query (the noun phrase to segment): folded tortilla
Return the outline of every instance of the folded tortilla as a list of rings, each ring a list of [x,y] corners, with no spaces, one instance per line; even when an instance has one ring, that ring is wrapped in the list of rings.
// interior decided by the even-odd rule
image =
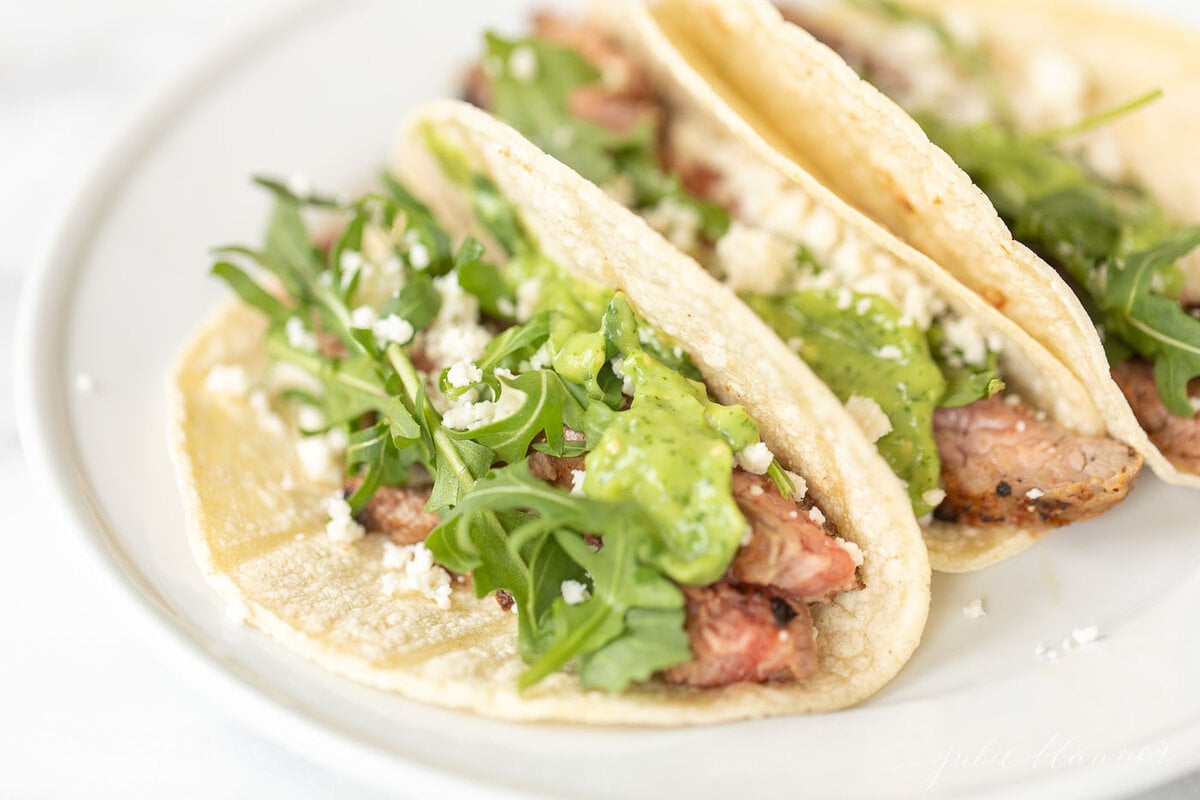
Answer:
[[[264,371],[263,317],[242,305],[230,307],[211,320],[184,351],[174,377],[172,444],[195,554],[211,583],[242,617],[296,652],[345,677],[419,701],[512,720],[551,720],[595,724],[683,725],[837,709],[861,701],[887,683],[909,658],[919,641],[929,605],[929,564],[903,488],[836,399],[745,306],[695,264],[601,192],[490,117],[457,102],[429,105],[410,119],[397,151],[395,171],[419,192],[445,227],[460,236],[474,230],[469,198],[445,175],[426,145],[428,129],[460,149],[472,165],[505,191],[546,254],[574,276],[623,292],[637,312],[680,343],[704,375],[711,393],[725,403],[740,403],[760,425],[762,437],[783,464],[807,478],[810,493],[844,537],[863,550],[862,589],[812,608],[820,658],[820,673],[801,683],[736,684],[713,691],[646,683],[619,695],[582,690],[576,677],[563,671],[518,694],[515,681],[525,666],[517,654],[516,615],[502,611],[492,597],[477,599],[467,586],[456,586],[446,611],[419,594],[385,594],[382,537],[370,536],[349,547],[328,540],[322,502],[339,484],[310,480],[298,460],[296,426],[250,396],[218,392],[209,377],[214,367],[234,365],[255,376]]]
[[[873,209],[847,201],[843,188],[865,187],[902,205],[909,203],[910,187],[923,190],[926,184],[911,175],[930,164],[897,164],[897,138],[909,138],[908,151],[927,138],[902,110],[859,78],[840,58],[797,27],[782,24],[778,10],[759,0],[621,0],[593,4],[594,20],[627,47],[652,74],[655,89],[672,112],[698,118],[719,137],[731,138],[751,158],[786,177],[811,207],[824,208],[857,237],[867,258],[880,255],[915,274],[921,283],[934,288],[952,311],[1003,343],[1000,368],[1010,390],[1068,430],[1087,437],[1107,435],[1145,453],[1153,449],[1122,398],[1096,397],[1057,355],[981,299],[970,286],[870,218]],[[931,520],[922,523],[933,569],[956,572],[981,569],[1022,551],[1054,528],[1029,528],[1000,524],[981,527]],[[991,207],[967,180],[959,193],[970,195],[960,213],[967,216]],[[1056,275],[1045,279],[1051,292],[1065,291]],[[1006,232],[1010,257],[1020,249]],[[870,158],[863,158],[855,146],[868,150]]]
[[[1110,368],[1095,328],[1079,300],[1051,266],[1014,239],[988,199],[903,109],[861,78],[839,56],[799,27],[784,24],[779,10],[764,0],[661,0],[625,29],[660,41],[648,46],[693,96],[705,96],[725,125],[775,160],[790,178],[816,180],[854,211],[884,226],[920,255],[908,264],[945,273],[1013,322],[1074,377],[1048,379],[1087,395],[1085,415],[1099,420],[1109,436],[1133,447],[1160,478],[1179,485],[1200,486],[1200,476],[1180,473],[1151,442],[1108,372]],[[1040,31],[1041,39],[1052,35],[1099,63],[1106,53],[1123,60],[1129,54],[1113,43],[1127,17],[1088,7],[1088,17],[1075,17],[1081,6],[1063,4],[1054,14],[1055,32]],[[989,6],[985,29],[1004,39],[1010,57],[1020,57],[1039,22],[1031,22],[1045,4],[1032,2]],[[1178,83],[1195,62],[1184,37],[1153,28],[1157,32],[1134,52],[1147,54],[1160,42],[1165,51],[1151,60],[1157,73]],[[880,22],[874,15],[842,5],[812,10],[813,18],[846,34]],[[1169,114],[1187,130],[1196,127],[1192,86],[1185,97],[1176,99]],[[1187,209],[1196,202],[1194,192],[1164,182],[1158,194],[1175,209]],[[1133,158],[1140,175],[1170,171],[1160,155]],[[1100,19],[1107,47],[1091,40],[1090,16]],[[1186,140],[1162,129],[1154,139],[1171,138],[1175,154]],[[1115,77],[1109,91],[1114,97],[1126,87]],[[1080,422],[1064,416],[1054,417],[1071,429]],[[1131,153],[1138,133],[1124,134]],[[737,56],[746,51],[760,54],[751,60]],[[1067,14],[1075,30],[1061,24]],[[924,1],[917,6],[951,5]],[[627,15],[642,5],[631,2]],[[1096,109],[1108,108],[1098,96]],[[1129,30],[1150,29],[1144,22]],[[972,10],[987,4],[970,2]]]

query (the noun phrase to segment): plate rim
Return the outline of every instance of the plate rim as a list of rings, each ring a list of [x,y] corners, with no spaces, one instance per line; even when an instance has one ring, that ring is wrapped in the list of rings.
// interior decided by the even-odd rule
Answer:
[[[145,151],[185,119],[190,100],[218,89],[261,49],[283,42],[293,30],[309,26],[321,15],[363,5],[366,0],[339,3],[334,0],[294,0],[276,3],[250,22],[215,38],[209,48],[166,76],[127,112],[37,243],[18,303],[13,351],[15,416],[19,442],[37,492],[86,551],[127,616],[145,636],[146,647],[253,732],[304,758],[323,753],[318,763],[358,783],[395,790],[395,776],[403,775],[406,788],[423,793],[441,791],[483,793],[503,800],[549,796],[530,789],[501,788],[479,778],[428,765],[379,746],[287,702],[250,673],[223,660],[158,599],[153,588],[114,552],[116,536],[80,467],[75,432],[66,411],[71,389],[61,367],[67,330],[52,323],[74,294],[71,278],[81,273],[87,252],[106,223],[103,199],[121,193]],[[1104,772],[1103,797],[1119,797],[1156,788],[1200,769],[1200,715],[1157,736],[1178,754],[1155,770],[1140,769],[1133,759]],[[1066,772],[1033,774],[965,795],[983,800],[1007,797],[1097,797],[1094,773],[1072,769]]]

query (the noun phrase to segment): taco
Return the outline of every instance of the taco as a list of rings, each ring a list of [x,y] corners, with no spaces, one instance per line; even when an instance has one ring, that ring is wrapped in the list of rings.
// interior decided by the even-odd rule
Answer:
[[[1176,484],[1200,487],[1200,297],[1200,192],[1200,166],[1191,151],[1200,129],[1200,94],[1194,80],[1200,65],[1200,37],[1194,32],[1102,6],[1068,2],[864,2],[820,5],[806,11],[785,8],[785,14],[837,50],[862,75],[915,117],[915,122],[825,52],[818,60],[837,94],[815,99],[792,73],[768,67],[813,46],[801,32],[774,35],[775,55],[745,67],[734,81],[760,116],[793,146],[804,146],[798,109],[842,119],[838,150],[822,153],[816,167],[830,188],[926,254],[1043,344],[1087,385],[1114,435],[1136,446],[1159,477]],[[1150,439],[1138,444],[1135,423]]]
[[[785,52],[770,39],[782,35],[795,58],[772,66],[804,83],[806,91],[822,96],[838,89],[812,70],[820,55],[850,72],[833,54],[782,21],[772,6],[751,2],[641,2],[596,3],[591,17],[577,21],[543,13],[534,20],[532,35],[514,39],[488,35],[485,54],[466,79],[466,98],[496,114],[629,207],[738,293],[842,400],[906,486],[914,513],[921,518],[933,568],[954,572],[981,568],[1021,551],[1050,529],[1102,513],[1124,498],[1139,472],[1142,458],[1128,445],[1144,443],[1144,435],[1119,437],[1080,380],[1044,347],[926,257],[840,199],[805,157],[810,149],[836,150],[842,140],[836,119],[804,114],[807,138],[794,146],[764,125],[733,73],[744,60],[739,54]]]
[[[453,101],[427,107],[411,118],[382,191],[351,202],[330,200],[266,180],[279,199],[262,249],[228,248],[214,268],[243,301],[219,314],[184,351],[175,378],[174,449],[197,559],[240,617],[333,672],[421,701],[509,719],[611,724],[675,725],[837,709],[864,700],[894,676],[918,644],[929,604],[929,562],[901,486],[827,389],[737,299],[628,212],[493,118]],[[301,213],[316,208],[338,218],[334,234],[314,238]]]

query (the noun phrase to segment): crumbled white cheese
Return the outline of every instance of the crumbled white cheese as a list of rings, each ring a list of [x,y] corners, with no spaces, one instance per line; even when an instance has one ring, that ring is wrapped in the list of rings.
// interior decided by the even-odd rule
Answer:
[[[1030,488],[1025,494],[1026,499],[1034,500],[1038,499],[1044,496],[1044,491],[1038,488]]]
[[[431,255],[427,246],[420,241],[416,241],[409,246],[407,255],[409,262],[414,269],[419,271],[427,269],[431,263]]]
[[[374,308],[364,305],[355,308],[351,311],[350,322],[352,328],[367,330],[372,330],[375,324],[378,320],[378,315]]]
[[[577,605],[586,602],[591,596],[586,584],[578,581],[568,579],[562,582],[560,589],[564,602],[568,605]]]
[[[963,616],[969,619],[977,619],[987,615],[981,598],[976,598],[962,607],[962,612]]]
[[[877,402],[873,399],[852,394],[845,406],[849,414],[853,417],[870,441],[875,442],[892,430],[892,424]]]
[[[1022,85],[1013,96],[1021,98],[1011,106],[1018,117],[1018,127],[1030,130],[1044,130],[1073,124],[1087,117],[1086,99],[1090,88],[1088,79],[1082,65],[1061,51],[1042,50],[1028,54],[1021,62],[1025,69]]]
[[[756,484],[749,486],[748,492],[751,497],[758,497],[763,495],[764,491],[762,487]]]
[[[853,293],[848,289],[843,287],[838,289],[836,296],[836,306],[838,310],[846,310],[850,308],[853,302]]]
[[[737,466],[752,474],[766,474],[775,457],[764,442],[758,442],[735,453],[734,456]]]
[[[441,609],[450,609],[453,590],[449,574],[442,568],[435,564],[433,555],[423,543],[402,546],[386,541],[383,546],[383,566],[390,571],[385,573],[381,580],[383,593],[389,597],[400,592],[416,592],[431,600]]]
[[[74,383],[76,390],[82,394],[91,394],[95,392],[97,387],[97,382],[94,376],[86,372],[78,372],[75,377]]]
[[[525,44],[516,48],[510,53],[508,61],[508,71],[517,81],[527,82],[535,80],[539,69],[537,55],[533,49]]]
[[[1200,396],[1189,396],[1189,402],[1195,413],[1200,413]]]
[[[899,347],[895,345],[889,344],[880,348],[877,352],[878,357],[887,360],[899,360],[903,357],[903,353]]]
[[[725,283],[736,292],[772,292],[786,283],[795,261],[796,245],[762,228],[746,225],[736,220],[731,223],[727,232],[718,240],[715,250],[715,264]]]
[[[518,411],[524,404],[527,398],[525,393],[507,384],[502,384],[500,397],[494,401],[487,400],[475,401],[473,392],[463,396],[455,405],[443,414],[443,425],[454,430],[469,431],[508,418]]]
[[[365,534],[365,528],[353,518],[351,507],[339,490],[327,500],[325,506],[329,519],[325,527],[326,533],[331,541],[346,544],[352,543],[362,538]]]
[[[864,316],[870,311],[872,304],[871,298],[867,297],[861,297],[855,304],[855,311],[858,316]],[[899,359],[900,355],[897,347],[897,355],[893,357]],[[881,357],[889,357],[887,356],[882,356],[882,349],[881,351]]]
[[[479,382],[483,379],[483,372],[473,361],[463,360],[453,364],[447,372],[447,381],[453,388],[464,388]]]
[[[1084,645],[1093,643],[1100,638],[1098,627],[1093,625],[1073,630],[1071,636],[1076,645]]]
[[[553,364],[553,359],[547,344],[543,344],[529,359],[528,366],[528,370],[536,370],[549,368]],[[527,371],[523,368],[522,371]]]
[[[325,414],[317,407],[307,404],[301,404],[297,409],[296,416],[299,427],[305,431],[316,431],[324,428],[327,424],[327,420]]]
[[[987,341],[977,321],[968,317],[948,317],[941,321],[947,344],[954,352],[946,355],[959,357],[966,365],[978,366],[984,364],[987,358],[988,350]],[[947,359],[955,366],[956,357]]]
[[[622,394],[631,398],[635,393],[636,386],[632,378],[626,374],[623,368],[624,357],[619,355],[610,360],[610,365],[615,376],[622,381]]]
[[[1059,657],[1059,652],[1053,648],[1049,648],[1043,643],[1039,642],[1035,648],[1035,654],[1038,658],[1048,662],[1053,663],[1057,661]]]
[[[749,545],[753,539],[754,531],[753,526],[747,523],[744,528],[743,535],[739,543],[741,547],[745,547]]]
[[[922,494],[922,500],[929,506],[937,507],[946,498],[946,493],[942,488],[928,490]]]
[[[348,442],[348,436],[342,428],[334,428],[326,433],[303,437],[296,441],[295,450],[305,472],[312,480],[338,482],[342,476],[343,468],[342,461]]]
[[[239,365],[218,364],[212,367],[206,375],[203,385],[205,391],[215,394],[230,396],[244,396],[249,388],[249,380],[243,367]]]
[[[316,334],[307,328],[301,317],[292,316],[285,325],[285,333],[290,346],[297,350],[313,353],[318,350],[318,342]]]
[[[377,345],[382,348],[392,343],[403,345],[408,343],[412,338],[415,332],[411,323],[395,314],[390,315],[374,323],[372,329]]]
[[[422,333],[421,344],[427,357],[437,366],[449,365],[462,360],[476,360],[492,338],[492,334],[479,323],[479,306],[477,300],[459,285],[456,272],[434,279],[434,284],[441,297],[441,304],[436,320]]]
[[[265,391],[257,389],[250,392],[249,397],[249,405],[254,412],[256,421],[262,429],[277,435],[283,434],[285,430],[284,422],[271,408],[270,401]]]
[[[796,501],[803,500],[807,494],[808,488],[805,478],[796,473],[786,469],[785,472],[792,482],[794,486],[794,491],[790,498]]]
[[[642,214],[646,222],[679,249],[688,252],[694,251],[698,246],[703,221],[698,211],[694,207],[681,203],[672,196],[668,196]]]
[[[834,541],[848,553],[856,566],[861,566],[864,562],[864,555],[860,547],[855,543],[837,536],[833,536]]]
[[[798,238],[816,255],[828,257],[841,240],[843,233],[841,223],[835,215],[823,206],[814,206],[804,218],[798,231]]]
[[[818,507],[815,505],[809,509],[808,514],[809,519],[818,525],[822,525],[826,522],[826,517]]]
[[[584,490],[583,486],[586,476],[586,471],[581,469],[572,469],[571,472],[572,483],[571,494],[580,496],[584,495]]]
[[[530,278],[521,282],[516,289],[516,320],[522,323],[527,322],[534,314],[541,295],[541,281],[537,278]]]

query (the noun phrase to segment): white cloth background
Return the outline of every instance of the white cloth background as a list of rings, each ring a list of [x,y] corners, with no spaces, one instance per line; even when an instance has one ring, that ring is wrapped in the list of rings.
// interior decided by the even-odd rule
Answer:
[[[0,798],[78,797],[273,798],[376,797],[343,776],[252,734],[159,662],[107,595],[106,584],[91,573],[91,563],[52,509],[43,508],[22,459],[12,410],[13,324],[20,289],[70,199],[127,122],[181,71],[231,32],[280,12],[281,0],[0,0],[0,535]],[[1142,796],[1142,800],[1180,800],[1200,795],[1199,774]],[[1188,0],[1139,4],[1182,14],[1195,12]]]

